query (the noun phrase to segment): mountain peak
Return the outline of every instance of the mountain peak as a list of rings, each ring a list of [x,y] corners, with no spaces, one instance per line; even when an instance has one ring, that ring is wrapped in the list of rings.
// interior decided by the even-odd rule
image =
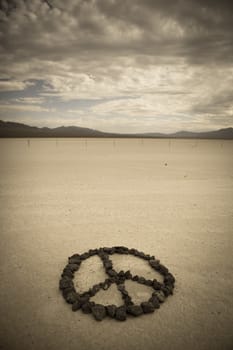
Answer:
[[[229,127],[215,131],[203,132],[179,131],[175,133],[170,134],[154,133],[140,133],[134,134],[124,133],[126,134],[112,133],[104,132],[88,128],[76,126],[62,126],[54,128],[42,127],[42,128],[31,126],[21,123],[8,121],[4,121],[0,120],[0,138],[9,137],[25,137],[29,138],[36,137],[100,137],[111,137],[118,138],[116,137],[124,138],[122,137],[133,138],[190,138],[215,139],[233,139],[233,128]]]

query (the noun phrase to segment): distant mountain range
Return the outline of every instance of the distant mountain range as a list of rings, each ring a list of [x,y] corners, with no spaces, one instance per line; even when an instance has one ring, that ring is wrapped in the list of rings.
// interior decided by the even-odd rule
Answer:
[[[67,137],[87,137],[106,138],[110,137],[119,138],[182,138],[215,139],[233,139],[233,128],[231,127],[218,130],[214,131],[204,132],[197,132],[181,131],[174,133],[169,134],[155,133],[148,133],[126,134],[112,133],[102,132],[97,130],[86,128],[74,126],[63,126],[55,128],[50,128],[44,127],[40,128],[19,123],[0,121],[0,138],[18,138],[49,137],[53,137],[57,138],[62,137],[66,138]]]

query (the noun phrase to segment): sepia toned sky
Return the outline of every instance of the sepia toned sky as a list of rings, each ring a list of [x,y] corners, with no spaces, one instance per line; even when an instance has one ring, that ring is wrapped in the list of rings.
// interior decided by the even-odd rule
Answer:
[[[227,0],[33,0],[0,0],[0,119],[25,123],[30,125],[55,127],[62,125],[75,125],[115,132],[171,132],[181,130],[200,131],[211,130],[233,126],[233,0]]]

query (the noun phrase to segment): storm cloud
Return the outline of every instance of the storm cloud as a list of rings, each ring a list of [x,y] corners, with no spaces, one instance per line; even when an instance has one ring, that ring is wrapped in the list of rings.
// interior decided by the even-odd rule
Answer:
[[[202,0],[133,0],[50,0],[46,1],[38,0],[0,0],[0,119],[27,122],[34,125],[45,125],[72,124],[91,127],[109,131],[123,131],[130,132],[150,130],[168,132],[181,129],[196,130],[208,130],[232,125],[233,105],[233,67],[232,63],[233,51],[233,1]]]

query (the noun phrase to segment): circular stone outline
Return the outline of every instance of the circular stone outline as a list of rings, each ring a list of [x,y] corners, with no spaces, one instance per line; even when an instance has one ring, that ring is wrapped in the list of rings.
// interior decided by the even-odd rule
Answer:
[[[72,310],[76,311],[80,309],[86,314],[91,313],[96,320],[100,321],[107,316],[121,321],[125,321],[129,315],[136,317],[145,314],[151,313],[158,309],[168,296],[173,294],[175,282],[175,278],[163,264],[153,256],[146,254],[135,249],[122,246],[115,246],[111,248],[105,247],[104,248],[92,249],[82,254],[75,254],[68,258],[68,263],[63,270],[59,283],[59,287],[66,302],[72,305]],[[103,262],[103,266],[108,277],[104,282],[94,285],[87,291],[81,294],[76,291],[73,281],[74,275],[79,269],[82,262],[94,255],[98,255]],[[129,270],[117,272],[114,270],[112,261],[110,260],[109,256],[115,254],[127,254],[135,256],[148,261],[151,268],[152,268],[163,276],[163,283],[160,282],[155,279],[151,280],[137,275],[133,276]],[[102,289],[107,290],[112,284],[116,284],[118,289],[121,293],[124,304],[120,306],[112,305],[107,305],[97,304],[89,299]],[[153,289],[151,297],[146,301],[139,304],[134,304],[126,289],[124,284],[125,280],[131,280],[141,284],[147,285]]]

